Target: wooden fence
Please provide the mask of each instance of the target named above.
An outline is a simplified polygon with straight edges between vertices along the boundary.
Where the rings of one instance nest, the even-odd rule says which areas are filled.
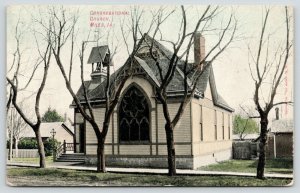
[[[244,141],[234,141],[233,144],[233,159],[250,159],[257,156],[257,144],[256,142]]]
[[[22,158],[32,158],[39,157],[38,152],[38,150],[36,149],[19,149],[18,151],[18,155],[16,155],[16,151],[14,148],[12,152],[13,154],[13,158],[17,158],[15,157]],[[7,154],[9,158],[9,149],[7,149]]]

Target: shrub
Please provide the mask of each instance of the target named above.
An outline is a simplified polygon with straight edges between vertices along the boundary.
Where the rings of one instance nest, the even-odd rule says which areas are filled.
[[[20,140],[18,146],[19,149],[37,149],[38,147],[36,139],[32,138],[24,138]]]
[[[53,141],[53,138],[49,138],[45,141],[44,142],[45,155],[48,156],[52,155],[53,149],[54,147],[55,149],[60,145],[60,141],[59,143],[55,138]]]

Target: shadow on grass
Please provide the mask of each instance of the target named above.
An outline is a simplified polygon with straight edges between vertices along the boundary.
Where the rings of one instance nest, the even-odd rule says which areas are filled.
[[[266,162],[266,168],[278,168],[293,169],[293,159],[291,158],[277,158],[273,159],[267,159]],[[251,165],[250,163],[249,167],[256,168],[257,166],[258,160],[255,160]]]

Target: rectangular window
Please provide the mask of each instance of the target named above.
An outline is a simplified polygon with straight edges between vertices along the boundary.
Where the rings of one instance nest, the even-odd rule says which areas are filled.
[[[203,141],[203,116],[202,109],[202,105],[200,105],[200,141]]]
[[[230,139],[231,138],[230,133],[231,128],[230,127],[230,114],[228,114],[228,139]]]
[[[214,114],[214,119],[215,133],[215,139],[216,141],[218,136],[217,133],[217,112],[215,109]]]
[[[222,112],[222,138],[224,141],[225,137],[224,124],[224,112]]]
[[[217,125],[215,125],[215,140],[217,140]]]

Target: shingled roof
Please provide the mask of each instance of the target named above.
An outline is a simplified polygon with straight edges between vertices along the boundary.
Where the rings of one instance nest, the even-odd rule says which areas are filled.
[[[198,80],[195,95],[201,98],[203,98],[206,89],[209,81],[212,92],[213,100],[215,105],[225,109],[229,111],[234,111],[218,93],[216,87],[214,75],[212,66],[210,62],[207,62],[203,72]],[[159,72],[154,60],[150,57],[138,57],[138,53],[134,58],[134,65],[138,65],[143,72],[144,78],[148,79],[154,86],[159,86],[161,83]],[[169,97],[182,95],[184,91],[184,84],[183,61],[179,61],[177,66],[173,77],[167,88],[167,93]],[[106,80],[99,84],[99,80],[91,80],[89,81],[85,81],[85,85],[87,89],[88,93],[88,97],[91,102],[104,102],[105,96],[105,90]],[[162,74],[165,75],[168,69],[169,61],[173,53],[170,51],[157,41],[154,40],[154,45],[159,51],[163,56],[159,58],[159,62],[162,70]],[[126,68],[126,63],[114,73],[110,77],[112,87],[117,81],[117,79],[120,75],[120,73],[124,73],[124,69]],[[77,93],[77,95],[83,104],[85,100],[83,96],[83,87],[81,86]],[[188,81],[189,87],[193,77],[189,76]],[[147,35],[144,41],[152,40]],[[76,104],[73,102],[71,106]]]
[[[93,47],[91,52],[87,63],[89,64],[91,63],[95,63],[104,61],[106,55],[108,51],[108,46],[106,45],[103,46]]]
[[[294,129],[294,121],[289,119],[282,119],[280,120],[273,120],[271,126],[272,124],[271,128],[271,132],[274,133],[292,133]]]

